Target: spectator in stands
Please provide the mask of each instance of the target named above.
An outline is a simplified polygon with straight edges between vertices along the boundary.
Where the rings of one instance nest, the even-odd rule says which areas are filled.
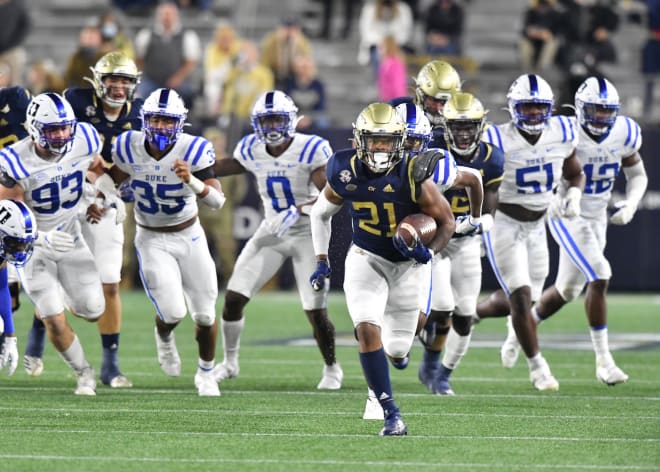
[[[386,36],[393,36],[399,46],[408,52],[413,52],[408,45],[411,39],[413,31],[413,17],[410,7],[405,3],[398,0],[371,0],[364,4],[360,13],[359,24],[360,41],[358,55],[358,62],[363,65],[371,64],[374,74],[374,78],[378,76],[379,60],[379,48]]]
[[[106,10],[99,18],[98,26],[101,33],[102,43],[100,48],[103,54],[114,51],[120,52],[131,59],[134,59],[135,53],[131,38],[124,32],[122,22],[119,15],[113,10]]]
[[[65,87],[87,87],[89,83],[84,80],[85,76],[91,76],[90,68],[93,67],[103,54],[100,49],[102,41],[100,30],[95,23],[86,25],[80,30],[78,46],[76,50],[69,58],[67,66],[63,76]]]
[[[325,85],[318,77],[315,63],[313,57],[304,55],[295,57],[293,65],[293,76],[288,79],[283,90],[298,106],[300,120],[297,127],[298,130],[304,130],[311,127],[318,128],[326,128],[330,125],[329,120],[326,114],[326,100]]]
[[[337,0],[322,0],[323,5],[322,28],[318,38],[325,39],[332,39],[332,23],[334,8]],[[343,0],[343,24],[341,28],[341,33],[340,38],[344,39],[349,37],[355,9],[361,2],[358,0]]]
[[[35,96],[44,93],[52,92],[61,94],[66,87],[61,76],[52,60],[47,59],[32,63],[29,67],[27,72],[26,83],[28,89],[34,97]]]
[[[390,36],[386,36],[381,47],[379,69],[377,79],[377,83],[379,100],[383,102],[388,102],[395,98],[407,95],[407,67],[404,53],[397,43],[394,37]]]
[[[610,35],[618,28],[619,22],[619,18],[617,13],[614,8],[614,0],[597,0],[595,4],[590,7],[589,12],[589,29],[587,37],[587,41],[589,45],[590,51],[593,55],[597,63],[606,62],[616,62],[617,58],[616,49]]]
[[[289,16],[282,19],[281,23],[277,28],[266,35],[261,42],[261,62],[269,68],[273,72],[275,79],[275,88],[282,89],[285,84],[287,79],[293,75],[293,59],[299,56],[312,56],[312,44],[302,31],[298,18],[294,16]]]
[[[522,34],[519,47],[521,65],[523,72],[531,72],[542,73],[553,63],[559,44],[557,35],[560,29],[561,16],[556,7],[556,0],[530,0],[530,7],[525,11]]]
[[[0,62],[6,63],[9,67],[7,79],[10,85],[24,85],[23,74],[26,62],[26,53],[23,44],[31,28],[30,18],[24,1],[20,0],[0,0],[0,18],[2,18],[2,28],[0,28]]]
[[[215,120],[219,117],[222,95],[226,79],[232,67],[237,60],[241,45],[241,42],[235,30],[231,24],[223,20],[216,27],[213,40],[206,46],[204,57],[204,95],[206,108],[205,113],[208,118]]]
[[[464,20],[464,12],[462,6],[453,0],[436,0],[428,9],[425,14],[426,22],[425,28],[426,38],[426,53],[433,55],[460,55]]]
[[[259,51],[255,43],[247,40],[242,42],[241,49],[236,63],[229,73],[225,85],[220,112],[221,116],[219,122],[220,127],[225,130],[227,142],[227,149],[233,149],[245,130],[250,128],[250,117],[253,104],[262,93],[273,88],[274,84],[274,76],[271,70],[260,62]]]
[[[140,30],[137,35],[135,41],[136,62],[139,69],[143,71],[142,79],[138,87],[137,95],[144,98],[148,96],[155,90],[162,87],[174,89],[180,94],[189,110],[192,106],[195,93],[195,87],[192,81],[194,72],[202,54],[202,50],[199,37],[194,30],[182,27],[180,20],[180,14],[178,6],[173,1],[166,1],[157,7],[155,15],[155,23],[153,27]]]
[[[648,25],[649,35],[642,52],[642,71],[645,76],[644,115],[646,119],[650,119],[653,111],[654,91],[654,82],[660,74],[660,0],[647,0],[648,14]]]

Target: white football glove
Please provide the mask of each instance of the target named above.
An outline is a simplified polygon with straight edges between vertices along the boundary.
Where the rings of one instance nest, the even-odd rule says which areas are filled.
[[[126,210],[124,201],[118,196],[112,195],[114,196],[106,197],[106,206],[116,209],[115,222],[117,225],[121,224],[125,221],[126,217]]]
[[[55,229],[50,231],[39,234],[35,244],[49,248],[58,252],[66,252],[74,248],[75,244],[73,236],[66,232]]]
[[[614,205],[617,210],[610,218],[610,223],[617,225],[626,225],[632,220],[637,209],[637,205],[627,200],[623,200],[618,202]]]
[[[6,374],[9,376],[13,375],[18,365],[19,356],[17,346],[17,337],[6,337],[0,351],[0,371],[6,367]]]
[[[459,234],[467,234],[488,232],[492,228],[493,222],[492,216],[489,213],[482,216],[475,218],[470,215],[461,216],[456,219],[456,227],[455,232]]]
[[[569,187],[564,197],[562,197],[558,194],[555,194],[547,210],[549,216],[554,219],[563,217],[569,219],[574,218],[580,215],[580,204],[582,193],[577,187]]]
[[[288,230],[300,217],[300,213],[295,205],[291,205],[287,210],[278,213],[266,221],[266,227],[271,234],[279,238],[283,236]]]

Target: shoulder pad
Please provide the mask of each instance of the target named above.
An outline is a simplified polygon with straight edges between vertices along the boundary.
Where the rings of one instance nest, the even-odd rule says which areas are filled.
[[[435,150],[430,150],[422,152],[418,155],[413,164],[412,176],[416,183],[420,183],[430,177],[433,173],[437,164],[445,155],[441,151]]]

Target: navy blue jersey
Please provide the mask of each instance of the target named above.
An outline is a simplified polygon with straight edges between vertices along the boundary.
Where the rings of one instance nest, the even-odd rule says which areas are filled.
[[[459,166],[471,167],[480,171],[484,188],[485,189],[498,182],[502,181],[504,170],[504,154],[501,149],[488,143],[481,142],[476,152],[476,156],[470,161],[463,160],[458,154],[454,154],[454,158]],[[466,215],[470,213],[469,201],[465,190],[451,188],[443,193],[450,203],[453,213],[457,216]]]
[[[127,130],[141,130],[141,121],[139,113],[143,103],[143,99],[139,98],[134,99],[132,103],[127,102],[123,107],[119,117],[114,121],[109,121],[104,114],[102,106],[102,101],[96,95],[94,89],[90,88],[72,88],[65,91],[64,96],[70,103],[78,120],[92,124],[99,134],[103,142],[101,154],[104,160],[109,163],[112,163],[112,145],[118,135]]]
[[[345,149],[336,152],[329,160],[327,166],[327,180],[332,190],[346,202],[350,202],[349,213],[351,217],[353,230],[353,244],[393,262],[407,261],[409,259],[400,254],[393,245],[392,238],[398,223],[407,215],[421,212],[417,200],[421,192],[421,184],[416,184],[412,178],[412,168],[416,159],[402,160],[388,172],[380,174],[372,173],[357,156],[354,149]]]
[[[31,100],[30,93],[21,87],[0,88],[0,149],[4,148],[28,136],[24,124],[26,116],[26,109]]]

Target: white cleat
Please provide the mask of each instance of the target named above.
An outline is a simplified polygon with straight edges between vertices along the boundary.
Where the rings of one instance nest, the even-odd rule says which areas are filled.
[[[29,356],[24,354],[23,361],[24,368],[27,374],[31,376],[36,377],[40,376],[43,372],[44,366],[42,359],[38,357]]]
[[[515,365],[519,356],[521,348],[512,324],[511,316],[507,316],[507,336],[501,348],[500,355],[501,353],[501,361],[504,368],[513,368]]]
[[[612,386],[622,383],[624,383],[628,380],[629,376],[625,373],[613,363],[603,366],[597,365],[596,371],[596,375],[597,379],[606,384]]]
[[[82,371],[78,376],[77,382],[77,386],[74,392],[75,395],[86,396],[96,396],[96,384],[94,371],[92,367],[85,367]]]
[[[374,392],[370,388],[368,391],[368,397],[366,402],[365,409],[363,415],[363,419],[368,420],[384,420],[384,412],[382,407],[376,397]]]
[[[174,333],[170,332],[170,340],[166,341],[161,338],[156,327],[154,329],[155,336],[158,358],[158,360],[162,370],[168,375],[174,377],[178,377],[181,372],[181,362],[176,345]]]
[[[216,367],[212,370],[212,374],[216,382],[219,382],[226,379],[234,378],[238,376],[240,371],[238,364],[228,363],[226,360],[221,363],[215,366]]]
[[[133,383],[126,377],[124,375],[120,374],[111,379],[109,386],[112,388],[131,388],[133,387]]]
[[[218,384],[215,379],[213,375],[212,371],[203,371],[198,369],[195,375],[194,379],[194,383],[198,391],[198,396],[211,396],[216,397],[221,395]]]
[[[335,363],[329,366],[325,365],[323,369],[322,379],[317,386],[317,389],[324,390],[337,390],[341,388],[343,377],[343,371],[338,363]]]
[[[530,380],[536,389],[540,391],[555,391],[559,390],[559,384],[555,377],[552,374],[546,360],[542,358],[538,366],[530,371]]]

